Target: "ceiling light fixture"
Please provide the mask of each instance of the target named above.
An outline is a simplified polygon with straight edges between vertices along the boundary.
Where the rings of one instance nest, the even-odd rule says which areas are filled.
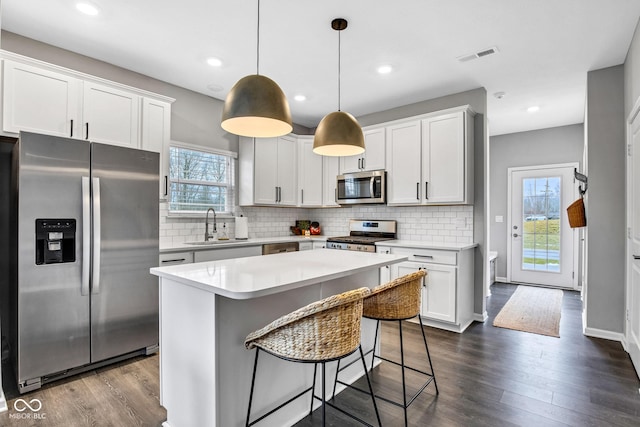
[[[348,22],[342,18],[337,18],[332,21],[331,26],[334,30],[338,31],[338,111],[330,113],[323,118],[317,127],[314,138],[313,152],[320,155],[327,156],[350,156],[360,154],[365,151],[363,131],[357,121],[350,113],[340,111],[340,99],[341,95],[340,78],[340,60],[341,47],[340,32],[347,28]]]
[[[207,64],[213,67],[219,67],[222,65],[222,61],[220,59],[213,57],[211,57],[207,59]]]
[[[99,13],[99,9],[95,6],[89,3],[80,2],[82,3],[76,3],[76,9],[83,13],[87,15],[94,16],[98,14]]]
[[[390,74],[393,69],[391,65],[382,65],[377,68],[377,72],[380,74]]]
[[[223,109],[221,127],[226,131],[236,135],[252,137],[275,137],[290,133],[293,129],[290,110],[286,97],[280,87],[272,80],[265,76],[259,74],[260,32],[260,0],[258,0],[257,39],[257,59],[256,74],[245,76],[236,83],[227,95]]]
[[[528,108],[527,107],[527,112],[531,113],[535,113],[535,112],[539,111],[540,107],[538,106],[532,106]]]

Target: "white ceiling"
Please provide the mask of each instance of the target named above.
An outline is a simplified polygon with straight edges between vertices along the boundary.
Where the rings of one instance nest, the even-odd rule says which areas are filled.
[[[337,74],[338,33],[330,28],[331,19],[342,16],[350,22],[342,34],[342,109],[358,116],[480,87],[486,87],[490,133],[495,135],[583,122],[587,71],[623,64],[640,14],[640,0],[314,0],[262,0],[260,24],[260,73],[275,79],[288,97],[295,123],[314,128],[324,115],[338,108]],[[2,29],[101,60],[222,100],[238,78],[256,73],[256,48],[257,0],[90,0],[102,13],[92,18],[75,11],[76,0],[2,0]],[[457,57],[496,46],[500,53],[464,63]],[[395,70],[389,75],[378,75],[375,67],[389,63]],[[220,58],[224,65],[215,69],[205,62],[211,55]],[[537,113],[527,113],[526,109],[535,104],[541,108]],[[293,100],[295,94],[307,95],[304,103]],[[495,92],[507,92],[502,100],[493,96]]]

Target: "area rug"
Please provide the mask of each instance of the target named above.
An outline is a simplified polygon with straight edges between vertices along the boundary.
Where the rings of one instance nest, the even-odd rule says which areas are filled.
[[[516,290],[499,313],[494,320],[493,325],[498,327],[556,337],[560,337],[559,330],[563,294],[562,290],[519,285]]]

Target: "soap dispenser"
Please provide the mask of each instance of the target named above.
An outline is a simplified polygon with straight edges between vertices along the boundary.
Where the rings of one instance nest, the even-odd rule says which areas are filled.
[[[218,236],[218,240],[229,240],[228,233],[226,227],[226,222],[224,222],[223,225],[222,230],[219,237]]]

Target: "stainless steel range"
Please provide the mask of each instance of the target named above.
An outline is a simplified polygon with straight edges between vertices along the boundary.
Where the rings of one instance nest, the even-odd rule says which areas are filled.
[[[332,237],[327,239],[326,247],[332,249],[339,249],[357,251],[376,252],[375,243],[380,241],[396,239],[396,229],[397,223],[393,220],[349,220],[349,227],[350,234],[348,236]]]

